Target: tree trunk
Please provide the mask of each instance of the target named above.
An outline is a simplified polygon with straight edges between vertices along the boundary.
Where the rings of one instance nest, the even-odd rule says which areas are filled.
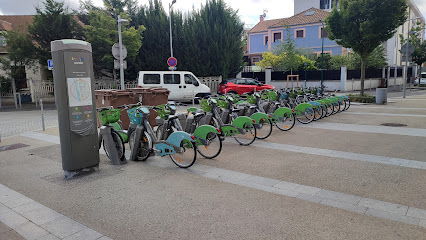
[[[361,58],[361,88],[360,95],[363,96],[364,96],[364,90],[365,74],[365,58]]]

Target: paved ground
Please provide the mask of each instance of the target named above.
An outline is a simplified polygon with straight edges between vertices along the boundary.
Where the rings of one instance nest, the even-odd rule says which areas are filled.
[[[144,162],[132,162],[119,166],[113,166],[105,155],[101,155],[100,170],[96,173],[68,181],[64,180],[61,165],[58,131],[55,126],[44,131],[26,132],[30,130],[38,130],[22,123],[22,134],[3,138],[0,144],[0,185],[0,239],[155,239],[426,239],[426,157],[424,149],[426,137],[426,94],[417,93],[405,99],[394,96],[387,105],[353,105],[347,113],[341,113],[308,125],[297,124],[290,132],[280,132],[276,128],[267,140],[257,141],[250,147],[239,146],[233,139],[227,139],[224,144],[223,152],[214,160],[199,158],[194,166],[187,170],[179,169],[167,158],[153,157]],[[5,146],[18,143],[29,145],[17,149],[5,150]],[[406,127],[385,127],[381,123],[403,123]],[[0,112],[11,119],[17,112]]]

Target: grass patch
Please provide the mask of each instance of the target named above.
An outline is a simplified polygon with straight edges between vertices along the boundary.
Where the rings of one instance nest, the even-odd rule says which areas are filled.
[[[349,97],[351,102],[369,103],[374,103],[375,101],[375,96],[372,96],[364,93],[364,96],[362,96],[359,94],[349,94],[348,97]]]

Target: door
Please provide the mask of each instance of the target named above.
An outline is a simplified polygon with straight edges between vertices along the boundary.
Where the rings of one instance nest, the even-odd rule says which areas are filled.
[[[168,89],[170,91],[169,98],[171,100],[181,101],[184,100],[184,95],[182,91],[183,87],[183,85],[181,82],[180,74],[168,73],[169,74],[163,74],[163,79],[164,87]]]
[[[195,97],[198,92],[197,86],[194,85],[194,82],[199,82],[190,74],[184,74],[184,96],[185,100],[191,100]]]

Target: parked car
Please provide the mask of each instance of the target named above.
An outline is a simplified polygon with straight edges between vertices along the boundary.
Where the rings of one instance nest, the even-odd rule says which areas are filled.
[[[232,93],[236,93],[240,95],[244,93],[257,91],[265,89],[272,89],[275,87],[271,85],[264,84],[254,79],[250,78],[231,78],[233,79],[228,79],[224,80],[219,84],[218,89],[218,94]]]
[[[140,71],[138,74],[138,87],[160,87],[167,88],[170,92],[168,99],[176,101],[191,101],[195,97],[202,97],[210,95],[210,88],[204,84],[200,83],[199,79],[191,72],[185,71]]]
[[[426,85],[426,72],[422,72],[420,75],[420,80],[417,76],[414,81],[414,85],[417,86],[419,83],[419,81],[421,85]]]

